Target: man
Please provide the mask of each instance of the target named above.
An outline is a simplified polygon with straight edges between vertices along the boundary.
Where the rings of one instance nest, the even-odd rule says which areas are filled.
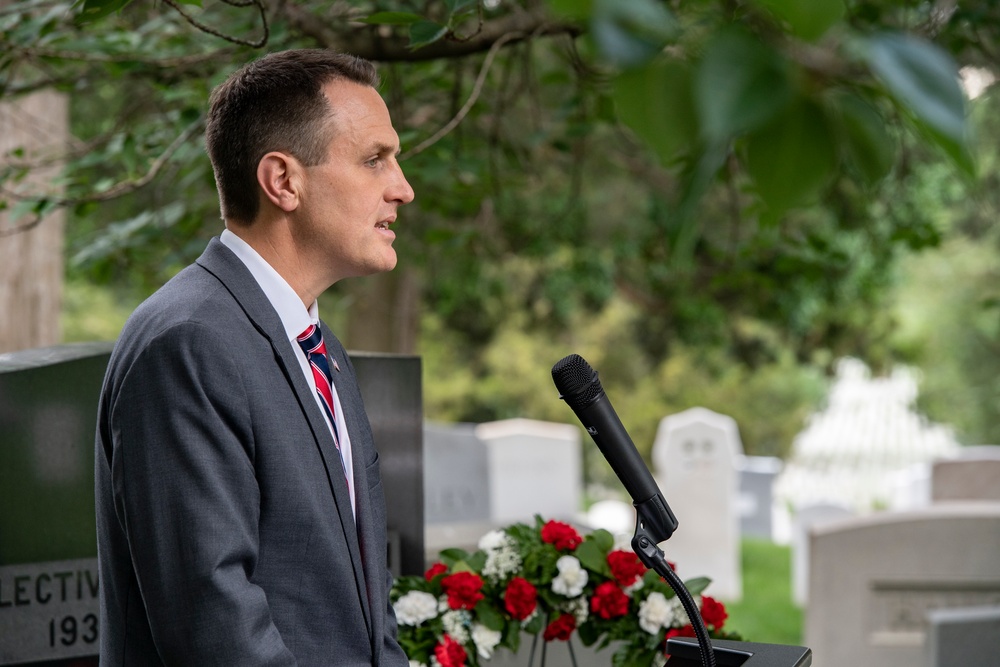
[[[126,324],[110,360],[100,403],[97,439],[96,494],[101,590],[101,661],[109,665],[405,665],[387,592],[385,506],[377,456],[350,360],[330,330],[318,320],[316,297],[339,279],[391,270],[396,262],[391,226],[399,208],[415,196],[395,159],[400,146],[370,62],[324,50],[299,50],[271,54],[240,69],[212,93],[206,132],[207,149],[214,168],[226,229],[200,257],[140,306]]]

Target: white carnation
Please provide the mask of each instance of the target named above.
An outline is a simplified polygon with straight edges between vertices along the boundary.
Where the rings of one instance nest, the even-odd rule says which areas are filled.
[[[670,627],[675,618],[675,612],[673,606],[662,593],[654,591],[641,603],[638,614],[640,627],[650,634],[657,634],[661,628]]]
[[[555,564],[560,574],[553,579],[551,587],[554,592],[569,597],[576,597],[581,594],[588,581],[589,576],[586,570],[582,568],[578,559],[572,556],[567,555],[559,558]]]
[[[425,664],[414,660],[409,660],[408,667],[427,667]]]
[[[478,548],[484,551],[489,551],[498,549],[505,545],[508,538],[507,532],[500,530],[493,530],[483,535],[478,542]]]
[[[417,626],[428,620],[435,618],[438,612],[437,599],[431,594],[420,591],[410,591],[398,599],[393,606],[399,624]]]
[[[502,637],[502,632],[492,630],[481,624],[476,623],[473,627],[471,635],[479,656],[484,659],[490,659],[494,652]]]

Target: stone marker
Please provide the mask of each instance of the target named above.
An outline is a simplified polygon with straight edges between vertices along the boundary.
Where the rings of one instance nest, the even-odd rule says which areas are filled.
[[[751,536],[771,540],[773,536],[773,484],[782,467],[781,460],[775,457],[745,456],[737,458],[737,469],[739,476],[739,497],[738,504],[740,519],[741,536]]]
[[[928,614],[929,627],[926,645],[927,667],[1000,667],[1000,606],[930,610]]]
[[[491,520],[499,525],[517,522],[533,523],[534,514],[540,514],[546,519],[570,520],[575,518],[581,507],[583,477],[580,429],[571,425],[524,419],[511,419],[481,424],[475,428],[475,434],[484,444],[487,453]]]
[[[919,511],[882,513],[816,527],[811,534],[809,574],[809,601],[805,617],[804,644],[813,649],[815,667],[869,666],[888,667],[910,667],[924,665],[930,610],[1000,605],[1000,503],[955,503],[938,504]]]
[[[486,448],[484,444],[475,434],[475,424],[443,424],[424,422],[424,469],[425,487],[424,502],[426,523],[430,524],[454,522],[490,521],[490,483]]]
[[[854,517],[855,513],[848,507],[831,503],[819,503],[805,506],[797,510],[793,520],[792,543],[792,589],[793,601],[801,607],[806,605],[808,598],[809,540],[810,532],[816,527]]]
[[[738,509],[738,477],[736,463],[743,450],[735,419],[703,408],[693,408],[661,420],[653,447],[652,457],[657,479],[663,494],[678,520],[679,527],[669,540],[661,544],[667,559],[676,563],[680,577],[707,576],[713,580],[707,592],[712,596],[728,601],[738,601],[742,595],[740,533]]]
[[[979,500],[1000,501],[1000,458],[993,456],[983,456],[982,458],[970,457],[936,460],[931,467],[931,497],[933,502],[960,500]]]

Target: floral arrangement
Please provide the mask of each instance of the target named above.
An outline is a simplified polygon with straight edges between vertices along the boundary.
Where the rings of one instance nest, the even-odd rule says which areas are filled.
[[[478,550],[471,554],[459,549],[445,549],[423,576],[399,577],[390,595],[398,623],[398,641],[409,658],[411,667],[451,667],[474,666],[489,660],[500,647],[517,652],[523,632],[548,641],[568,641],[575,631],[584,645],[600,648],[617,643],[611,662],[616,667],[663,664],[666,639],[676,636],[695,636],[689,618],[670,586],[655,572],[646,568],[628,545],[618,544],[608,531],[597,529],[583,538],[570,524],[535,517],[535,526],[519,523],[485,534],[478,543]],[[711,581],[702,576],[684,583],[695,599],[710,635],[715,638],[740,639],[735,633],[722,631],[728,613],[720,602],[700,594]]]

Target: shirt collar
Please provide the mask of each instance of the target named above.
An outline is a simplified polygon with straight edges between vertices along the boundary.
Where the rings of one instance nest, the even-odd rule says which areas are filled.
[[[228,229],[224,229],[219,240],[230,249],[247,267],[276,311],[290,340],[296,339],[309,325],[318,323],[318,305],[315,299],[308,309],[304,307],[302,301],[284,278],[245,241]]]

